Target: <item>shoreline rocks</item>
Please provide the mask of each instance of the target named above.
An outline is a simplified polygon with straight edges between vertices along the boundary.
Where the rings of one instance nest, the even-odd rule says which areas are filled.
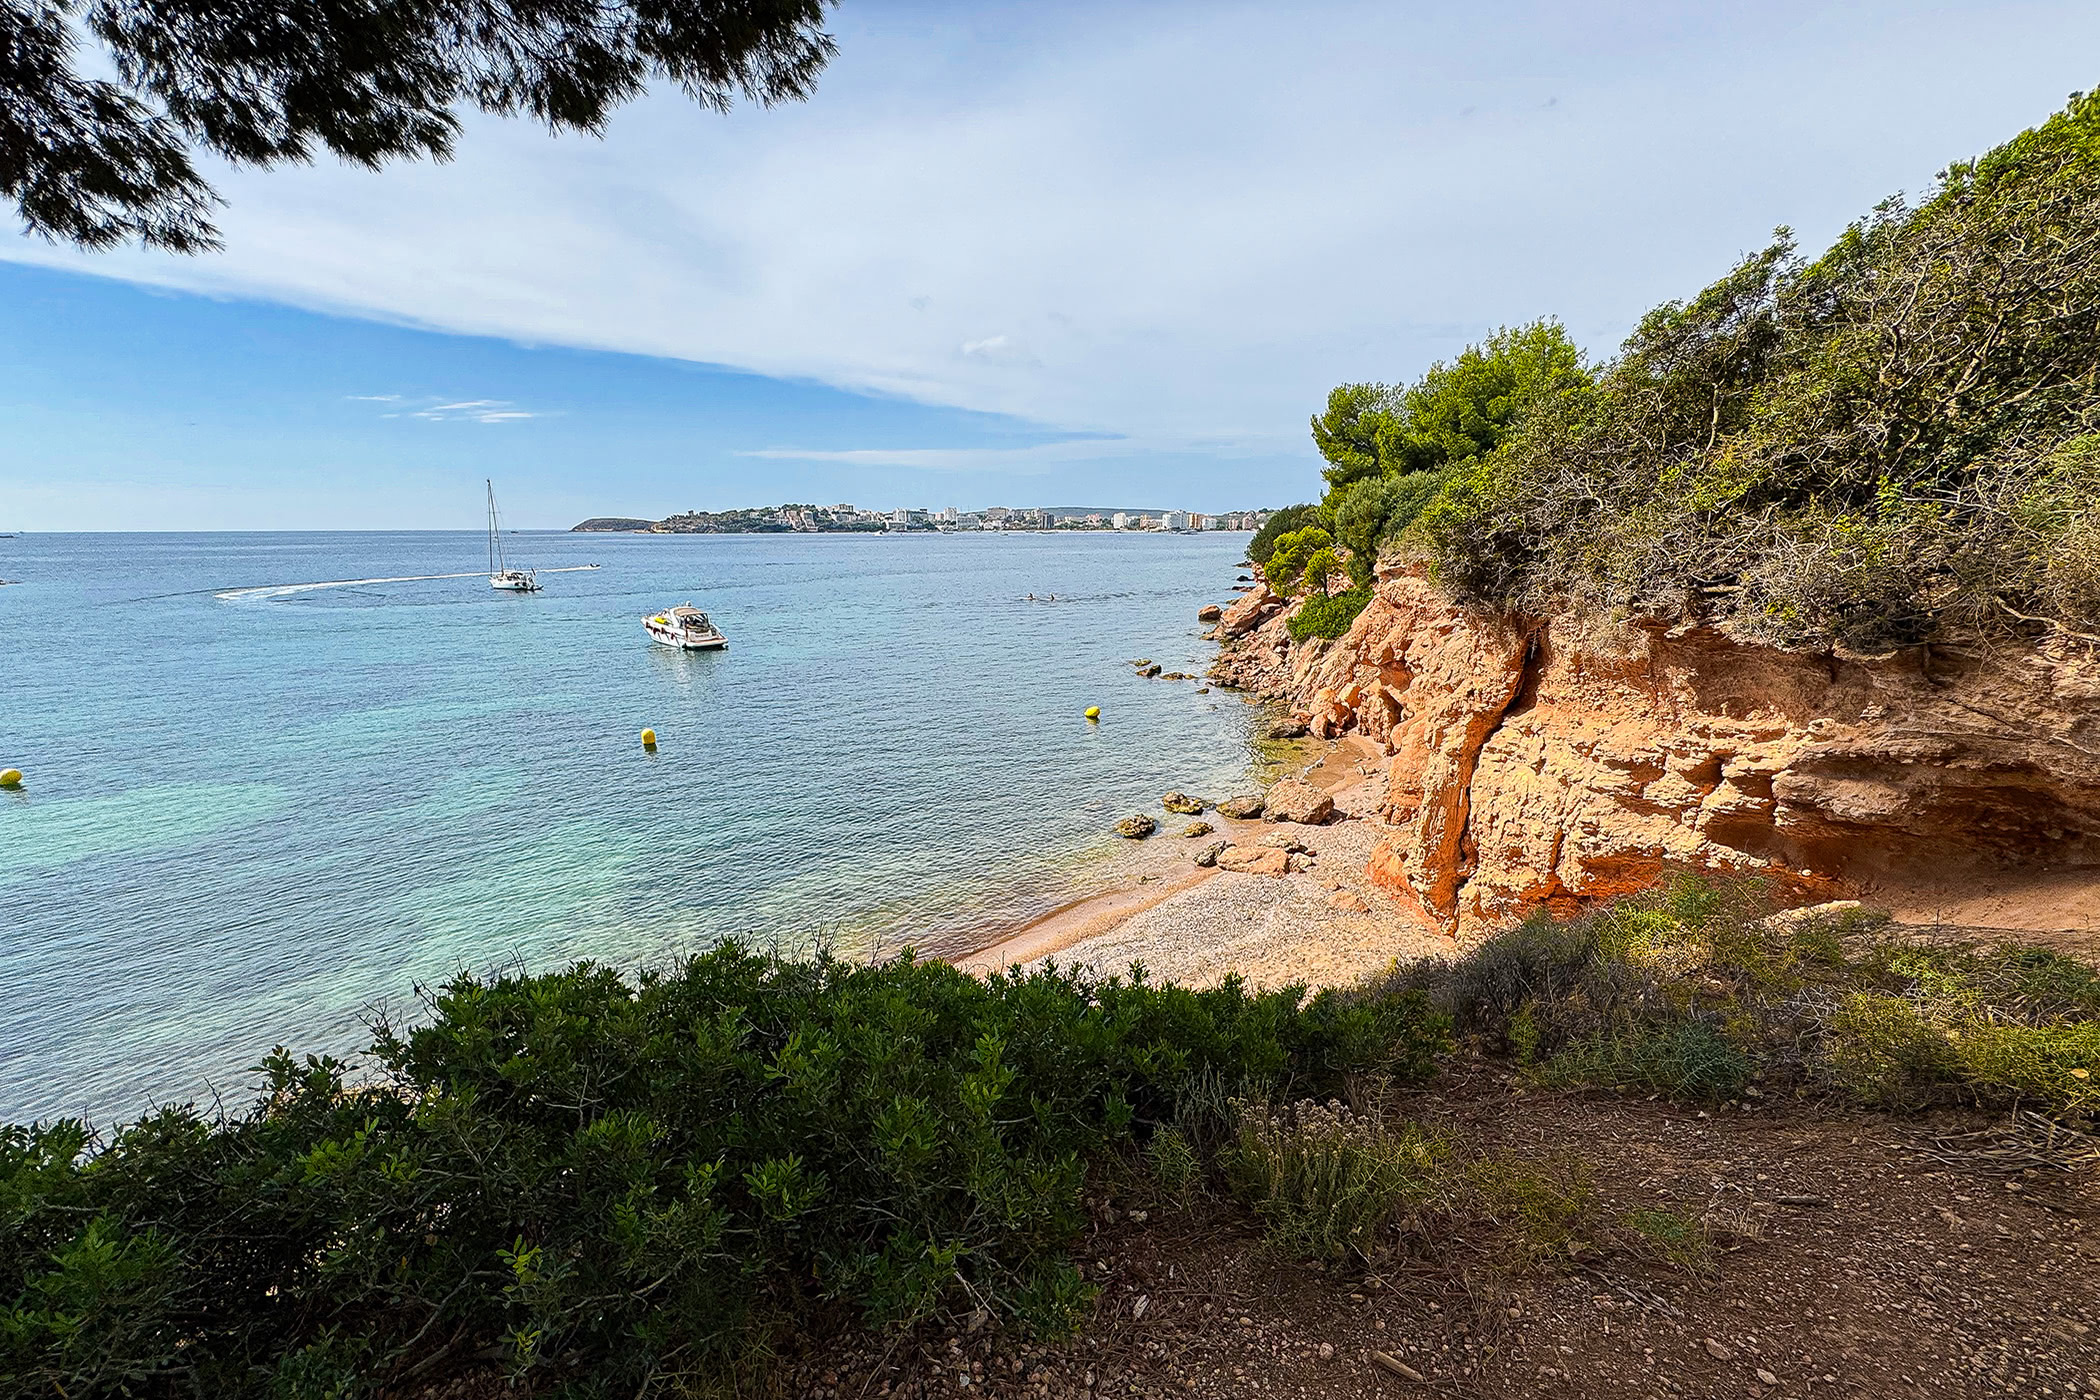
[[[1230,845],[1217,854],[1215,863],[1221,871],[1279,878],[1290,872],[1291,854],[1275,848]]]
[[[1112,829],[1117,836],[1127,839],[1140,840],[1150,836],[1157,830],[1157,823],[1151,816],[1143,814],[1134,814],[1115,823]]]
[[[1252,794],[1232,797],[1216,803],[1216,811],[1223,817],[1238,820],[1248,820],[1258,818],[1262,815],[1265,804],[1264,795]]]
[[[1319,825],[1328,820],[1336,810],[1333,800],[1328,794],[1297,778],[1286,778],[1273,785],[1266,796],[1264,810],[1265,820],[1291,822],[1306,825]]]
[[[1199,815],[1205,810],[1207,803],[1178,790],[1173,790],[1166,793],[1161,800],[1161,804],[1167,812],[1182,815]]]

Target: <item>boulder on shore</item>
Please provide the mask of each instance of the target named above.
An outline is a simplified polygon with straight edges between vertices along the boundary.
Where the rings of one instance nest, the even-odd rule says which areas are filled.
[[[1227,847],[1216,856],[1216,864],[1219,869],[1236,873],[1280,877],[1289,873],[1291,856],[1286,852],[1272,848],[1236,846]]]
[[[1334,803],[1326,793],[1299,779],[1286,778],[1273,785],[1266,795],[1264,814],[1269,821],[1286,821],[1309,825],[1324,823],[1334,812]]]
[[[1281,610],[1286,601],[1264,586],[1257,586],[1222,612],[1219,628],[1222,634],[1229,638],[1242,636],[1252,631],[1271,615]]]
[[[1216,829],[1209,822],[1199,820],[1188,824],[1181,833],[1184,838],[1194,838],[1210,834]]]
[[[1204,801],[1176,789],[1166,793],[1162,799],[1162,805],[1166,811],[1177,814],[1188,815],[1200,815],[1205,809],[1206,805]]]
[[[1222,817],[1239,820],[1246,820],[1261,817],[1266,800],[1259,793],[1232,797],[1216,803],[1216,809]]]
[[[1210,623],[1219,621],[1222,617],[1223,609],[1220,605],[1210,604],[1199,607],[1196,619],[1200,622]]]
[[[1309,727],[1306,719],[1291,717],[1271,724],[1265,731],[1265,738],[1271,741],[1279,741],[1299,738],[1307,736]]]
[[[1221,852],[1229,848],[1230,842],[1220,840],[1208,844],[1194,853],[1192,860],[1195,865],[1206,868],[1215,866]]]
[[[1157,824],[1153,818],[1144,814],[1134,814],[1115,823],[1113,829],[1114,833],[1127,839],[1142,839],[1151,835],[1157,828]]]

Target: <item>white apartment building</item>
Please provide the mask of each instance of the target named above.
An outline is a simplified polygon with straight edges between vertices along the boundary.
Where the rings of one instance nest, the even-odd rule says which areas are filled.
[[[1187,530],[1190,526],[1190,518],[1188,513],[1179,511],[1168,511],[1163,514],[1161,528],[1168,531],[1181,530]]]
[[[1111,522],[1114,529],[1121,530],[1129,528],[1130,517],[1126,513],[1118,512],[1113,515]]]

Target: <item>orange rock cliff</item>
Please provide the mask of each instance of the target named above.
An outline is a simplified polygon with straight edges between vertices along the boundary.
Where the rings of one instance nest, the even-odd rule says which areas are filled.
[[[1391,757],[1384,820],[1392,827],[1371,858],[1370,876],[1454,934],[1472,932],[1542,905],[1564,910],[1645,885],[1670,866],[1768,874],[1822,897],[1860,893],[1912,917],[1978,926],[2066,929],[2100,924],[2100,659],[2082,645],[1988,651],[1936,646],[1876,657],[1791,652],[1740,642],[1713,628],[1645,623],[1572,613],[1545,619],[1488,618],[1450,605],[1419,570],[1382,568],[1372,600],[1344,638],[1292,643],[1285,628],[1288,604],[1259,584],[1222,615],[1215,678],[1288,704],[1318,738],[1356,732],[1383,743]]]

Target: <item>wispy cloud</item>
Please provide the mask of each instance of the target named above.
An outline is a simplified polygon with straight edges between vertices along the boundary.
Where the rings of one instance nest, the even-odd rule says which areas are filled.
[[[413,411],[410,416],[428,421],[470,421],[484,423],[499,423],[533,418],[539,416],[534,412],[518,409],[506,400],[480,399],[435,404]]]
[[[394,419],[406,417],[435,422],[457,422],[502,423],[541,417],[540,413],[519,408],[509,400],[489,399],[446,401],[436,397],[409,398],[398,394],[346,395],[346,401],[397,406],[396,410],[380,414],[382,418]]]
[[[902,7],[850,7],[839,14],[840,55],[809,104],[715,116],[666,94],[624,108],[601,141],[550,139],[530,124],[470,118],[455,161],[366,172],[337,165],[211,173],[227,197],[225,255],[188,260],[132,251],[89,259],[0,232],[0,254],[226,296],[263,298],[456,332],[693,360],[1121,436],[1129,453],[1189,451],[1215,437],[1274,444],[1292,473],[1274,499],[1319,487],[1304,423],[1336,382],[1407,379],[1496,324],[1556,313],[1591,347],[1606,351],[1650,304],[1693,292],[1783,220],[1812,246],[1892,189],[1921,187],[1947,159],[1988,147],[2085,85],[2100,26],[2092,0],[1944,0],[1921,25],[1909,0],[1701,7],[1644,0],[1580,7],[1530,0],[1478,7],[1345,3],[1299,8],[1172,0],[1131,10],[1099,5],[986,7],[953,35]],[[780,459],[1031,470],[1075,448],[932,448],[818,455],[776,448]],[[509,422],[539,415],[504,400],[429,401],[368,396],[375,407],[428,421]]]

